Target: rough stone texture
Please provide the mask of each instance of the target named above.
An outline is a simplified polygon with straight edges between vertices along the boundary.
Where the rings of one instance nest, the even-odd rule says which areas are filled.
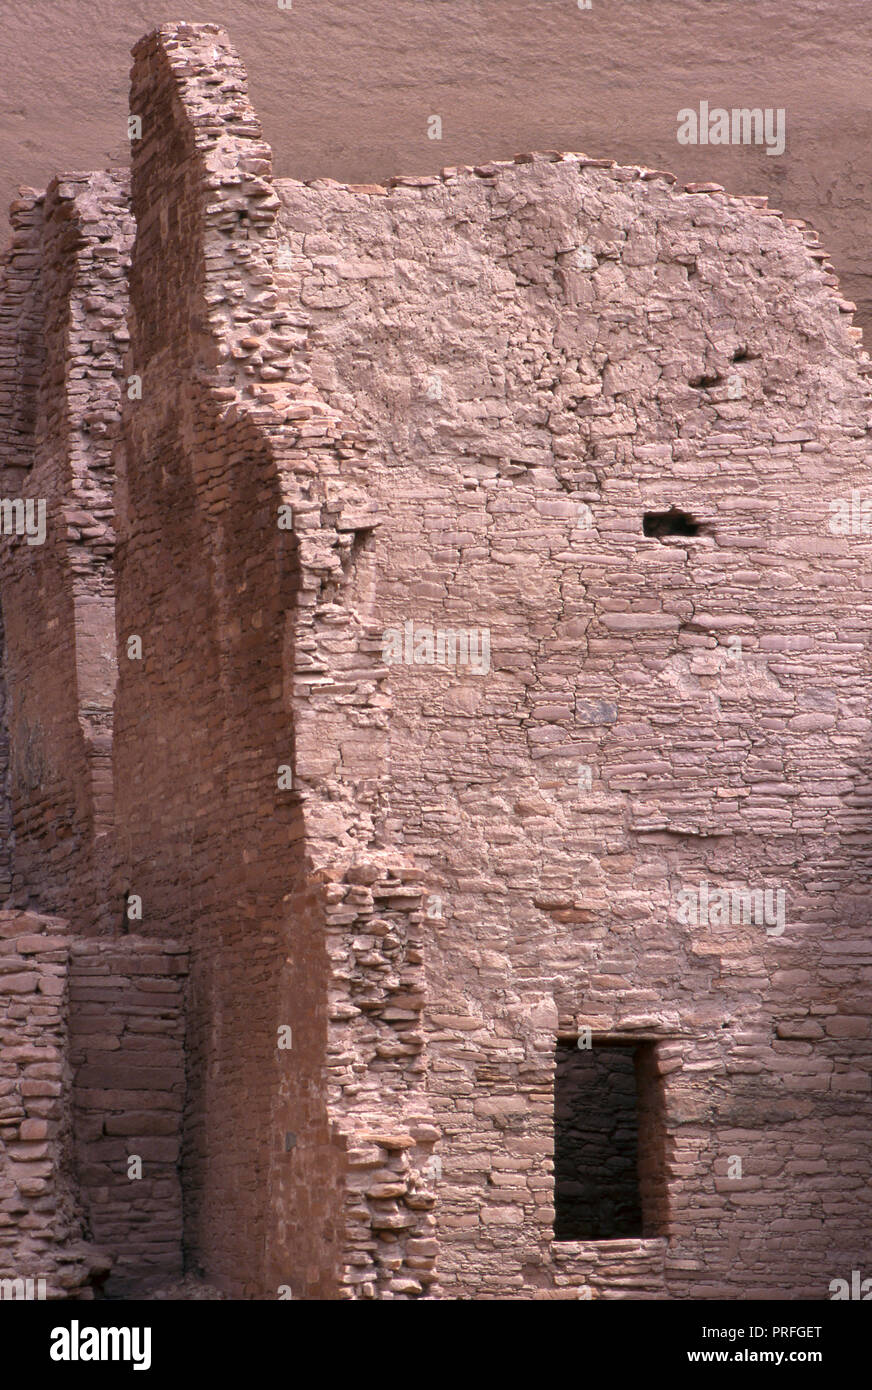
[[[322,609],[327,672],[338,683],[367,654],[382,708],[336,714],[337,688],[320,678],[295,720],[297,777],[316,802],[327,785],[334,819],[343,788],[354,815],[324,833],[339,849],[348,833],[401,847],[443,905],[425,937],[427,1093],[441,1131],[440,1281],[448,1294],[524,1292],[534,1269],[551,1269],[549,1167],[553,1026],[653,1037],[667,1133],[663,1171],[670,1242],[659,1289],[673,1296],[822,1296],[829,1266],[862,1257],[868,1216],[869,996],[867,782],[868,538],[831,534],[829,499],[847,497],[868,478],[868,364],[822,269],[815,235],[769,212],[764,200],[682,192],[643,172],[548,156],[362,193],[281,182],[277,279],[305,337],[309,369],[331,405],[356,419],[374,442],[363,464],[336,477],[337,494],[359,487],[381,519],[349,570],[340,611]],[[405,622],[491,631],[491,673],[380,664],[382,632]],[[678,921],[678,892],[702,883],[786,890],[789,927],[777,938],[760,925],[691,928]],[[642,517],[674,507],[689,511],[701,526],[694,539],[645,537]],[[858,1019],[854,1043],[837,1040],[842,1015]],[[725,1177],[730,1154],[743,1156],[743,1179]]]
[[[868,1256],[870,1153],[869,733],[870,536],[833,534],[829,506],[868,481],[869,364],[815,234],[753,199],[674,186],[671,174],[552,152],[354,190],[327,179],[276,182],[239,61],[219,27],[168,26],[136,45],[131,107],[144,121],[133,150],[130,291],[128,356],[102,390],[116,467],[116,550],[86,570],[104,622],[115,589],[114,819],[81,818],[79,876],[63,893],[51,817],[96,782],[83,737],[72,787],[52,790],[33,825],[17,812],[13,876],[81,924],[88,970],[113,963],[123,1048],[136,1050],[136,983],[114,962],[124,894],[142,898],[135,961],[168,954],[163,937],[190,950],[182,1159],[185,1268],[230,1296],[317,1298],[816,1298]],[[597,1045],[639,1041],[639,1174],[644,1236],[620,1241],[554,1242],[553,1167],[555,1047],[588,1027]],[[57,216],[50,196],[25,207],[2,302],[6,370],[1,437],[63,496],[37,447],[57,352],[48,305],[77,296],[77,277],[39,264]],[[14,679],[39,648],[26,572],[59,600],[58,638],[72,671],[84,642],[72,565],[54,582],[49,542],[43,559],[3,546],[12,768],[26,757]],[[385,632],[406,625],[490,633],[488,669],[386,661]],[[702,886],[786,893],[784,932],[756,920],[690,922],[679,894]],[[110,1096],[75,1112],[104,1165],[123,1161],[108,1137],[133,1101]],[[83,692],[38,674],[35,696],[82,724]],[[119,201],[100,259],[123,274],[131,224]],[[178,1067],[141,1078],[154,1109],[174,1114]],[[166,1283],[179,1273],[175,1198],[158,1230]],[[111,1048],[89,1042],[72,1055],[111,1093]],[[644,518],[677,510],[693,519],[674,535]],[[122,1271],[128,1287],[150,1275],[143,1252]],[[160,989],[167,1016],[178,1039],[177,991]],[[115,1248],[124,1220],[114,1200],[106,1229]],[[141,401],[120,389],[129,374],[142,375]]]
[[[31,913],[1,911],[0,916],[0,1280],[43,1279],[46,1298],[93,1297],[92,1278],[105,1275],[110,1261],[84,1240],[71,1165],[71,1075],[68,1056],[68,967],[70,942],[65,922]]]
[[[5,649],[5,641],[2,628],[2,612],[0,612],[0,893],[4,902],[12,890],[13,838],[10,787],[9,744],[6,688],[1,655]]]
[[[69,1056],[74,1075],[73,1120],[77,1182],[90,1236],[100,1247],[115,1252],[115,1261],[105,1289],[110,1298],[140,1293],[150,1285],[181,1276],[182,1216],[178,1166],[184,1093],[184,980],[187,954],[182,946],[164,939],[157,943],[130,937],[119,941],[78,940],[71,955]],[[133,1177],[130,1159],[141,1159],[141,1176]]]
[[[178,943],[125,938],[113,941],[72,937],[64,921],[29,913],[0,911],[0,1279],[45,1278],[46,1297],[92,1298],[96,1282],[112,1297],[141,1291],[181,1275],[182,1217],[178,1161],[184,1092],[184,979],[187,953]],[[132,1178],[127,1159],[135,1155],[142,1160],[140,1178]]]
[[[0,444],[0,491],[3,497],[45,502],[46,538],[41,546],[15,534],[4,539],[0,572],[5,631],[6,724],[10,737],[9,791],[14,830],[17,898],[66,915],[79,930],[105,928],[108,903],[106,835],[111,821],[111,714],[115,680],[112,551],[114,545],[111,454],[119,417],[121,352],[125,338],[127,252],[132,234],[125,177],[81,174],[54,181],[45,196],[23,198],[13,207],[14,247],[5,264],[0,295],[0,392],[4,405]]]
[[[182,1280],[163,1285],[153,1290],[137,1295],[144,1300],[159,1301],[225,1301],[227,1296],[219,1290],[191,1276],[187,1276]]]

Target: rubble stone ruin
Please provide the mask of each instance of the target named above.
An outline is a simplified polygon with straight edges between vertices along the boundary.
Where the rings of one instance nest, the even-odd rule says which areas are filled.
[[[175,24],[148,35],[133,50],[131,172],[69,173],[17,200],[0,290],[0,448],[2,452],[3,804],[0,808],[0,1278],[47,1280],[47,1297],[135,1296],[188,1278],[243,1299],[829,1298],[829,1282],[869,1266],[872,796],[872,549],[862,491],[869,479],[870,364],[815,232],[753,198],[580,154],[546,153],[367,186],[276,180],[236,53],[218,26]]]

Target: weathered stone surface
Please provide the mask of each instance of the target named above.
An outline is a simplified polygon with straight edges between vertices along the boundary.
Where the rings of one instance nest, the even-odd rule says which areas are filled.
[[[76,1188],[71,1179],[69,1160],[72,1143],[72,1112],[68,1066],[63,1067],[63,1082],[29,1081],[35,1069],[49,1063],[56,1073],[62,1069],[56,1059],[66,1055],[68,1043],[68,1003],[64,974],[61,988],[48,1000],[32,989],[25,995],[8,985],[12,975],[0,976],[0,1208],[6,1218],[0,1224],[0,1279],[45,1279],[45,1296],[52,1299],[88,1293],[93,1276],[106,1265],[102,1253],[81,1241],[82,1228]],[[43,969],[54,969],[60,941],[66,964],[70,939],[57,936],[57,923],[30,913],[3,913],[18,937],[28,940],[28,952],[18,962],[40,981]],[[44,954],[35,943],[44,938],[49,948]]]
[[[4,542],[2,565],[14,849],[8,880],[74,924],[67,963],[62,925],[13,913],[0,913],[0,1039],[17,1053],[0,1071],[0,1132],[21,1201],[57,1180],[64,1146],[76,1155],[79,1213],[112,1256],[120,1289],[180,1276],[182,1248],[211,1284],[236,1297],[368,1298],[825,1297],[830,1278],[863,1262],[868,1224],[872,951],[868,931],[869,535],[829,523],[868,483],[869,366],[809,230],[704,183],[682,190],[654,172],[548,151],[356,191],[331,180],[275,180],[239,62],[219,27],[178,25],[150,35],[135,48],[131,109],[148,113],[129,186],[109,175],[72,175],[21,205],[0,291],[0,444],[5,472],[50,495],[64,524],[42,548]],[[645,1238],[554,1242],[555,1048],[588,1028],[597,1042],[638,1042],[640,1175]],[[126,1175],[131,1155],[144,1158],[141,1187]],[[783,920],[764,913],[783,891]]]

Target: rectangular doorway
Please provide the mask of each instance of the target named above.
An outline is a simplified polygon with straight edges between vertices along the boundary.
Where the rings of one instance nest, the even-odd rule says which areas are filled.
[[[556,1055],[554,1109],[555,1241],[611,1240],[660,1234],[664,1212],[661,1105],[654,1065],[654,1043],[635,1039],[598,1041],[595,1037],[589,1048],[579,1047],[576,1042],[558,1042]]]

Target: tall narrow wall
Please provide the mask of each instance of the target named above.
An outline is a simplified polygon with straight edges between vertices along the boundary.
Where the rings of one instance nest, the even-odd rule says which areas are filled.
[[[105,931],[113,915],[108,900],[108,871],[111,858],[111,714],[115,677],[112,555],[114,542],[111,457],[120,417],[121,359],[125,338],[127,254],[131,232],[124,176],[77,174],[52,184],[44,197],[22,199],[13,212],[16,237],[0,282],[0,385],[3,407],[0,435],[0,493],[10,510],[0,548],[0,596],[4,619],[6,716],[10,754],[9,783],[15,847],[14,889],[18,900],[63,913],[79,930]],[[27,535],[18,517],[31,508]]]
[[[311,601],[313,567],[294,535],[278,530],[279,507],[315,485],[317,453],[333,426],[314,392],[291,387],[277,405],[268,384],[287,376],[293,317],[277,314],[265,255],[277,201],[269,183],[269,152],[247,99],[241,66],[216,26],[165,28],[136,46],[131,109],[143,117],[143,137],[134,147],[133,206],[138,225],[132,267],[130,370],[143,376],[143,400],[125,404],[125,446],[118,491],[118,599],[119,683],[115,764],[120,860],[127,887],[143,899],[142,932],[168,929],[192,948],[184,1166],[187,1256],[191,1264],[237,1297],[276,1297],[279,1286],[291,1286],[296,1296],[331,1296],[337,1289],[340,1140],[329,1128],[323,1095],[327,960],[318,896],[302,854],[303,819],[297,797],[279,787],[279,768],[293,761],[289,676],[295,657],[296,610]],[[268,363],[262,372],[245,373],[246,341],[264,341]],[[131,633],[142,637],[142,661],[125,656]],[[338,566],[329,553],[315,564]]]

